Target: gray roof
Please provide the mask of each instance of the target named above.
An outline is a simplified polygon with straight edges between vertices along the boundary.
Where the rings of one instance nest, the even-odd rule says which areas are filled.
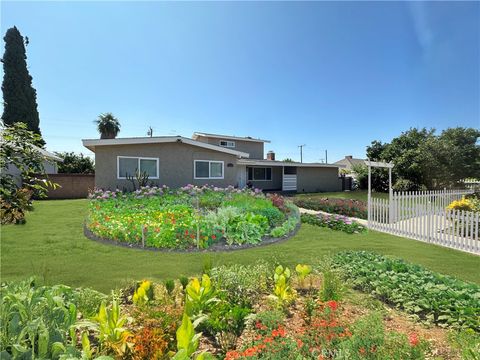
[[[350,166],[361,165],[365,165],[365,159],[353,158],[349,158],[345,157],[345,158],[338,161],[334,162],[334,164],[339,165]]]
[[[193,139],[195,139],[199,136],[215,138],[221,139],[232,140],[237,140],[254,142],[271,143],[269,142],[271,141],[262,139],[250,137],[250,136],[245,137],[241,137],[229,135],[225,135],[208,133],[199,132],[195,132],[192,136]]]

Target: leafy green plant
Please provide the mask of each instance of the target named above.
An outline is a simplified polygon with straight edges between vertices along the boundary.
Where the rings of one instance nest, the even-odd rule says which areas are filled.
[[[193,316],[201,314],[206,312],[214,303],[218,301],[218,298],[216,298],[216,292],[211,282],[210,278],[207,274],[203,274],[201,281],[197,277],[192,278],[186,287],[185,311],[188,316]]]
[[[181,285],[184,290],[185,290],[187,285],[188,285],[189,280],[188,277],[184,276],[181,276],[179,280]]]
[[[282,265],[278,265],[275,270],[274,275],[274,283],[273,294],[269,295],[269,298],[273,300],[278,308],[285,310],[290,303],[294,300],[296,295],[294,289],[290,285],[290,279],[291,273],[288,267],[283,267]]]
[[[268,291],[270,285],[271,279],[269,279],[270,273],[270,265],[265,262],[257,262],[256,264],[250,265],[244,265],[238,264],[215,267],[211,270],[211,275],[216,284],[218,289],[222,291],[222,294],[229,303],[250,307],[254,302],[258,301],[263,294]]]
[[[471,329],[467,329],[459,332],[451,332],[449,338],[450,342],[454,348],[458,349],[461,353],[462,359],[467,360],[480,360],[480,333],[476,332]]]
[[[120,357],[124,356],[130,349],[131,345],[128,340],[131,334],[125,327],[128,317],[120,314],[120,307],[117,300],[113,300],[112,303],[111,308],[107,308],[105,302],[102,302],[98,314],[93,319],[93,324],[92,328],[97,332],[102,351],[106,351],[108,353],[112,353]]]
[[[188,315],[184,313],[181,324],[176,333],[177,347],[177,352],[172,358],[172,360],[183,360],[192,359],[192,355],[195,360],[200,360],[213,359],[209,354],[205,352],[199,354],[195,356],[194,355],[198,348],[199,342],[199,338],[201,337],[201,333],[195,334],[194,326]]]
[[[166,289],[168,294],[171,295],[173,291],[175,288],[175,284],[174,280],[170,279],[168,279],[164,281],[165,289]]]
[[[21,224],[25,222],[25,213],[31,209],[32,204],[31,199],[33,194],[39,197],[46,197],[48,188],[56,188],[58,184],[51,182],[45,172],[44,161],[48,160],[42,153],[39,147],[43,142],[40,135],[28,130],[26,125],[22,122],[17,122],[7,126],[2,126],[5,124],[0,123],[3,128],[1,133],[0,152],[0,220],[1,224]],[[9,171],[9,167],[15,167],[19,173]]]
[[[291,202],[284,201],[284,206],[288,213],[287,220],[282,224],[272,229],[270,233],[271,237],[281,237],[286,236],[294,231],[300,222],[300,214],[298,208]]]
[[[75,350],[75,343],[70,342],[68,338],[75,339],[75,330],[73,326],[77,323],[77,308],[75,304],[76,294],[74,290],[66,286],[59,285],[51,287],[36,287],[34,279],[25,281],[8,283],[1,286],[0,293],[0,352],[1,358],[50,358],[59,345]]]
[[[102,302],[107,300],[107,296],[104,294],[89,288],[80,288],[76,290],[76,298],[77,308],[79,312],[84,316],[82,317],[88,318],[92,317],[96,315]]]
[[[310,265],[302,264],[297,264],[295,268],[295,270],[300,281],[301,286],[304,286],[304,283],[307,276],[312,272],[312,268]]]
[[[137,284],[135,291],[132,298],[133,303],[140,306],[145,304],[149,301],[153,299],[154,295],[152,283],[147,280],[145,280]]]
[[[480,287],[475,284],[467,283],[451,277],[442,275],[426,269],[420,266],[411,264],[399,259],[394,259],[373,253],[361,251],[357,252],[350,251],[337,254],[334,258],[334,265],[342,269],[346,276],[351,279],[355,288],[371,294],[380,300],[413,315],[416,319],[441,326],[447,326],[457,328],[470,328],[480,332],[480,319],[478,315],[480,292]]]
[[[245,326],[245,319],[250,313],[250,309],[239,305],[231,304],[226,301],[221,301],[212,310],[207,319],[199,325],[207,333],[214,337],[221,350],[224,352],[233,349],[237,339],[241,334]]]
[[[261,242],[263,236],[268,228],[268,221],[266,217],[262,215],[258,215],[248,212],[239,214],[233,218],[229,219],[225,235],[226,236],[227,244],[231,245],[234,244],[256,244]]]
[[[322,282],[319,295],[322,301],[337,300],[341,300],[344,289],[344,287],[341,279],[336,272],[331,269],[325,269],[322,274]]]

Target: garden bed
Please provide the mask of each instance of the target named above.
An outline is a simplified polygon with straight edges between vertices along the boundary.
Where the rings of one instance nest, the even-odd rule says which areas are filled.
[[[213,251],[234,250],[269,244],[288,239],[295,234],[300,225],[300,217],[298,209],[294,204],[278,195],[265,195],[259,190],[241,190],[230,187],[226,189],[206,186],[200,187],[190,185],[176,190],[171,190],[166,187],[144,187],[132,193],[127,193],[96,190],[91,194],[88,214],[84,228],[84,234],[91,239],[107,243],[130,247],[168,251],[203,251],[207,249]]]
[[[6,283],[0,288],[1,322],[6,325],[0,329],[0,358],[13,358],[124,359],[172,359],[176,360],[249,359],[281,360],[286,359],[369,359],[374,360],[397,359],[423,360],[432,359],[474,359],[480,348],[480,334],[477,329],[475,314],[465,311],[470,305],[459,302],[454,306],[465,320],[460,323],[445,322],[441,328],[434,322],[424,324],[412,320],[401,308],[394,309],[376,297],[353,290],[343,276],[352,272],[341,272],[336,269],[342,258],[322,258],[314,265],[299,264],[293,268],[261,261],[253,265],[205,266],[201,277],[169,279],[157,284],[147,280],[134,282],[108,296],[89,289],[74,289],[61,285],[39,287],[34,280]],[[363,267],[368,266],[376,267],[380,259],[373,254],[358,252],[341,255],[346,259]],[[449,303],[453,292],[470,285],[443,279],[450,289],[436,293],[437,300]],[[412,278],[393,283],[394,288],[392,293],[412,284]],[[392,267],[402,266],[414,269],[415,265],[392,260]],[[427,315],[435,313],[436,309],[425,309]],[[440,274],[430,273],[429,277],[443,278]],[[354,286],[359,283],[354,275]],[[34,345],[30,339],[37,339]]]

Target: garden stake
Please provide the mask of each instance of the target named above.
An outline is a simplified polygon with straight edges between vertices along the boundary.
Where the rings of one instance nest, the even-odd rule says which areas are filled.
[[[147,231],[147,227],[144,225],[142,228],[142,247],[145,247],[145,236]]]

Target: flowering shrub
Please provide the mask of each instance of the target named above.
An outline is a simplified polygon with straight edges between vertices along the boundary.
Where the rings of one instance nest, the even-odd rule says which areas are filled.
[[[342,231],[351,234],[356,233],[360,233],[366,231],[366,227],[344,216],[340,215],[326,215],[320,214],[316,215],[308,214],[301,214],[301,222],[306,223],[313,225],[330,228],[330,229]]]
[[[98,237],[113,239],[121,242],[149,247],[181,249],[192,248],[206,248],[223,239],[228,245],[256,244],[275,227],[281,226],[286,223],[285,230],[294,229],[300,220],[289,217],[285,220],[287,215],[260,191],[247,189],[237,189],[230,187],[224,189],[210,186],[201,186],[188,185],[177,190],[171,190],[167,187],[143,187],[131,193],[124,193],[120,190],[112,191],[95,189],[89,196],[91,200],[86,225],[89,230]],[[288,204],[283,210],[291,212],[292,204]],[[276,196],[275,201],[281,201]]]
[[[472,197],[466,198],[464,195],[461,200],[456,200],[450,203],[447,207],[447,209],[452,210],[459,210],[475,212],[480,212],[480,201],[478,198]]]
[[[330,199],[326,198],[322,199],[303,197],[301,198],[294,198],[294,203],[299,207],[312,210],[328,212],[329,213],[338,214],[351,217],[355,217],[363,219],[367,219],[367,205],[365,202],[356,200],[334,199]]]

